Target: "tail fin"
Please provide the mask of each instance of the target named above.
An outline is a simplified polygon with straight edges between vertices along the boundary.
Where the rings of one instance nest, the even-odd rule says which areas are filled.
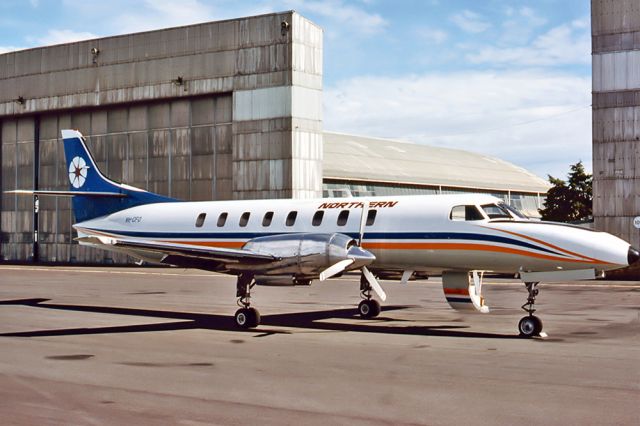
[[[76,222],[81,222],[140,205],[164,202],[174,202],[178,200],[149,192],[110,180],[102,174],[98,168],[85,143],[84,137],[78,130],[61,130],[63,141],[70,186],[69,195],[74,195],[72,202]]]

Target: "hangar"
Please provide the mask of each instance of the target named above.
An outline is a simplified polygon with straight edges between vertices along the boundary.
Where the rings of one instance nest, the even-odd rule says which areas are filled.
[[[378,195],[420,193],[482,192],[495,194],[534,215],[548,184],[524,170],[500,160],[463,151],[322,132],[322,28],[292,11],[23,50],[0,55],[0,134],[1,190],[26,189],[67,189],[68,183],[59,130],[76,127],[89,137],[89,144],[102,170],[113,179],[165,195],[188,200],[209,200],[319,197],[325,195]],[[0,209],[0,259],[7,261],[31,261],[88,263],[128,263],[127,257],[75,245],[69,199],[41,197],[35,209],[32,199],[2,193]]]
[[[544,196],[550,186],[548,182],[522,168],[497,158],[462,150],[422,145],[386,139],[349,135],[324,131],[323,136],[324,141],[323,182],[323,196],[340,196],[345,193],[355,196],[370,196],[467,193],[487,193],[498,197],[532,217],[540,217],[538,209],[542,207]]]

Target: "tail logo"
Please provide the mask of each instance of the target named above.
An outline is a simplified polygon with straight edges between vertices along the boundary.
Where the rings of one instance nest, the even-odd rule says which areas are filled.
[[[69,179],[72,186],[77,189],[82,187],[84,185],[87,175],[87,170],[89,167],[87,166],[85,161],[82,157],[76,156],[72,160],[69,166]]]

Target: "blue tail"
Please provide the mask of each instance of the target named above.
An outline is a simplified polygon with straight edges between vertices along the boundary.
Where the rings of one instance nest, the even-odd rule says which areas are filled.
[[[81,222],[129,208],[146,204],[179,201],[174,199],[115,182],[105,177],[98,168],[86,145],[82,134],[75,130],[62,130],[62,137],[64,141],[64,148],[70,185],[70,192],[79,194],[73,197],[72,203],[76,222]]]

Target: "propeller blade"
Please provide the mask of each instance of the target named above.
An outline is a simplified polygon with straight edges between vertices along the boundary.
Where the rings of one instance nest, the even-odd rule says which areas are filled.
[[[413,270],[404,270],[401,280],[401,284],[407,284],[414,272]]]
[[[369,206],[369,202],[367,201],[363,201],[362,214],[361,213],[359,232],[358,246],[361,246],[364,234],[364,231],[368,214]]]
[[[382,301],[386,301],[386,294],[376,279],[370,271],[366,267],[362,267],[362,272],[365,277],[374,291]]]
[[[323,281],[339,273],[344,271],[348,266],[356,261],[353,259],[345,259],[334,264],[326,269],[320,273],[319,278],[320,281]]]

